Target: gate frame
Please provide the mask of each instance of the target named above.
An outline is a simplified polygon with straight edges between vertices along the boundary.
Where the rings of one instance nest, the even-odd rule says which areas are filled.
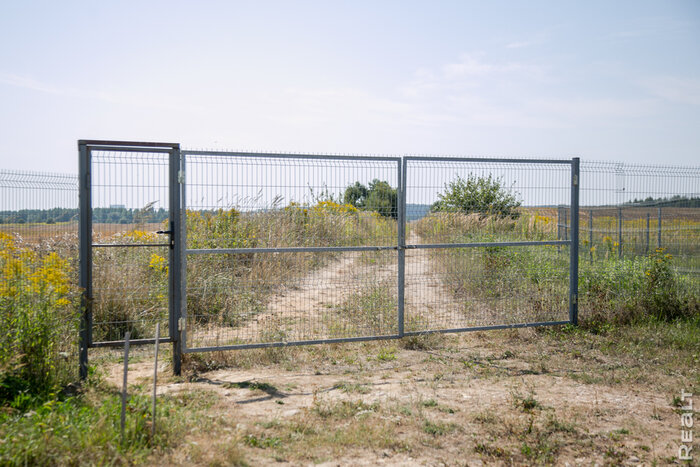
[[[182,212],[186,214],[186,174],[187,176],[186,163],[187,156],[202,156],[244,158],[297,159],[313,160],[358,161],[358,160],[384,162],[395,164],[397,173],[397,220],[398,224],[396,240],[390,245],[374,246],[331,246],[257,248],[215,248],[190,250],[186,249],[186,223],[182,224],[183,231],[182,240],[182,266],[185,271],[187,256],[193,254],[262,253],[305,252],[381,251],[397,250],[399,260],[399,270],[403,272],[402,224],[402,211],[400,206],[402,179],[402,157],[355,156],[312,154],[266,153],[187,150],[181,150],[183,172],[182,183]],[[187,299],[186,274],[182,274],[182,297],[180,314],[182,322],[180,339],[182,343],[182,353],[194,353],[210,351],[233,350],[310,345],[332,343],[355,342],[398,339],[404,337],[403,326],[403,304],[404,284],[403,275],[398,277],[397,286],[398,297],[397,312],[397,333],[377,336],[369,336],[317,339],[283,342],[268,342],[189,348],[187,346],[187,314],[186,303]]]
[[[564,159],[465,158],[412,156],[394,157],[350,156],[180,150],[180,143],[168,143],[92,140],[79,140],[79,261],[79,284],[82,289],[79,345],[80,379],[86,379],[88,372],[88,348],[94,347],[121,346],[124,341],[92,342],[92,188],[91,184],[92,150],[122,152],[169,153],[169,232],[169,258],[169,338],[160,338],[158,342],[173,342],[173,372],[180,375],[182,354],[206,351],[277,347],[329,343],[397,339],[407,336],[435,333],[450,333],[567,324],[578,325],[579,206],[580,158]],[[358,251],[373,251],[378,250],[396,250],[398,256],[397,295],[397,333],[388,335],[243,344],[215,347],[187,348],[186,335],[186,263],[188,254],[252,252],[263,253],[287,252]],[[188,250],[186,243],[186,191],[185,168],[187,155],[322,160],[359,160],[391,162],[397,165],[397,239],[393,245],[373,246],[208,249]],[[570,189],[571,235],[567,240],[543,241],[463,243],[453,244],[406,244],[406,198],[409,161],[429,161],[571,165]],[[569,320],[538,322],[404,332],[405,295],[405,250],[410,249],[463,248],[491,246],[534,246],[539,245],[566,245],[570,247],[569,275]],[[138,339],[131,344],[153,344],[156,339]]]
[[[92,306],[93,302],[92,259],[93,240],[92,223],[92,151],[96,150],[128,153],[132,152],[149,153],[169,153],[168,175],[169,221],[169,230],[162,233],[169,233],[169,241],[162,246],[169,246],[169,287],[168,296],[169,318],[169,337],[159,338],[159,342],[173,342],[173,370],[176,375],[181,374],[181,343],[178,330],[181,295],[180,285],[181,267],[181,253],[179,246],[182,228],[180,173],[180,143],[168,143],[98,140],[78,140],[79,160],[79,285],[82,291],[81,300],[81,315],[79,341],[79,378],[84,380],[88,375],[88,349],[92,347],[111,347],[123,345],[124,341],[94,342],[92,336]],[[132,345],[154,343],[156,338],[131,340]]]
[[[407,190],[405,184],[408,177],[408,161],[478,162],[485,163],[531,164],[558,164],[571,166],[570,193],[571,225],[571,238],[567,240],[545,241],[488,242],[468,243],[451,243],[406,245],[404,240],[403,249],[427,249],[466,248],[496,246],[501,247],[552,245],[568,245],[570,249],[569,278],[569,320],[522,323],[493,325],[448,329],[440,329],[408,332],[403,335],[411,336],[435,333],[450,333],[547,326],[571,324],[578,325],[578,285],[579,221],[578,217],[579,209],[580,158],[564,159],[491,158],[468,157],[420,156],[404,156],[403,161],[403,175],[404,185],[402,190],[401,209],[404,213],[405,219],[406,201],[405,194]]]

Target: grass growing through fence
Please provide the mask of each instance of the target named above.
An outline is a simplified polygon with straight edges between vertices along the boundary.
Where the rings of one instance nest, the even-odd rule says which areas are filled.
[[[69,370],[67,363],[73,365],[79,320],[77,309],[77,291],[71,282],[71,274],[68,262],[54,252],[41,255],[33,249],[19,245],[12,236],[0,232],[0,269],[2,273],[0,280],[0,403],[22,409],[36,396],[48,393],[71,381],[74,373]]]
[[[592,324],[611,322],[621,323],[647,316],[668,320],[697,316],[700,312],[700,293],[695,276],[682,274],[681,270],[688,267],[686,259],[673,256],[664,249],[657,249],[648,255],[618,257],[615,243],[610,239],[602,239],[605,253],[590,261],[588,251],[581,249],[579,265],[579,309],[582,318]],[[545,318],[568,308],[568,248],[545,246],[541,247],[484,247],[464,249],[459,248],[433,252],[434,259],[444,283],[456,297],[469,303],[466,314],[474,314],[480,303],[494,303],[499,300],[508,300],[510,307],[516,311],[522,308],[523,318],[530,320]],[[452,243],[513,240],[524,241],[551,239],[556,232],[556,224],[551,218],[524,211],[517,219],[482,216],[476,214],[446,213],[431,214],[417,222],[415,228],[424,241]]]

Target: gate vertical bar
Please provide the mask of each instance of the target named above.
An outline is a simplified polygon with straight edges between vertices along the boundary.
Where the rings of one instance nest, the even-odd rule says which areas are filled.
[[[657,248],[662,248],[662,209],[660,205],[658,208],[658,219],[657,223],[658,231]]]
[[[170,215],[170,266],[169,289],[170,293],[169,308],[169,326],[171,339],[173,343],[173,371],[175,375],[181,375],[182,343],[180,337],[179,329],[181,304],[182,300],[181,280],[182,270],[182,251],[181,234],[182,228],[180,178],[180,167],[181,161],[179,144],[175,146],[169,153],[169,193]]]
[[[622,258],[623,250],[623,214],[622,207],[619,207],[618,210],[618,257]]]
[[[398,170],[398,187],[399,191],[398,208],[398,287],[398,334],[400,338],[404,336],[405,287],[405,258],[406,236],[406,182],[407,172],[406,174],[407,162],[403,157],[397,164]]]
[[[650,215],[651,214],[647,213],[646,218],[646,237],[645,250],[645,254],[648,254],[649,250],[650,242]]]
[[[578,325],[578,273],[579,251],[579,195],[580,173],[580,158],[576,157],[572,159],[571,172],[571,227],[570,260],[570,280],[569,317],[571,324]]]
[[[593,209],[589,210],[589,241],[590,261],[593,262],[594,247],[593,242]]]
[[[180,351],[187,348],[187,222],[187,203],[186,192],[187,188],[186,181],[186,155],[180,153],[178,180],[178,184],[180,195],[180,225],[179,229],[180,249],[180,268],[181,272],[180,277],[180,307],[177,312],[178,320],[176,330],[179,340]]]
[[[91,276],[92,270],[92,257],[91,253],[92,233],[91,205],[90,152],[85,142],[81,140],[78,144],[79,148],[79,268],[79,285],[82,290],[81,303],[81,315],[79,341],[79,376],[81,380],[86,379],[88,374],[88,349],[91,338],[90,334],[91,328],[90,318],[91,312],[92,284]]]

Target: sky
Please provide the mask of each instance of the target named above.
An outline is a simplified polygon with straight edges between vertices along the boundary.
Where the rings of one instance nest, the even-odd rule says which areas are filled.
[[[96,139],[176,142],[189,149],[396,155],[450,155],[496,157],[542,157],[685,165],[700,165],[700,1],[488,1],[224,1],[16,2],[0,1],[0,168],[77,173],[77,139]]]

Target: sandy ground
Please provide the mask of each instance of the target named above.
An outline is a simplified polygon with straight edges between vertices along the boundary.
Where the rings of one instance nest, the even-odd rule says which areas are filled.
[[[195,432],[173,452],[153,462],[165,464],[227,464],[216,456],[223,443],[235,436],[249,465],[524,465],[540,463],[562,465],[644,465],[671,463],[677,451],[680,425],[667,388],[648,381],[633,386],[617,383],[614,373],[625,365],[596,352],[578,362],[567,355],[568,349],[544,342],[535,330],[471,333],[445,338],[433,348],[411,349],[393,342],[323,346],[298,350],[288,356],[234,368],[191,374],[186,380],[163,376],[157,394],[205,393],[213,402],[210,416],[222,420],[222,427],[206,433]],[[318,322],[307,310],[325,310],[329,300],[345,300],[344,292],[302,289],[284,291],[270,300],[267,311],[245,326],[250,334],[281,319]],[[309,453],[285,428],[311,419],[321,430],[346,430],[360,423],[389,428],[392,438],[406,443],[404,448],[378,446],[370,439],[340,448],[321,442]],[[455,308],[455,303],[432,271],[428,261],[419,261],[412,270],[408,280],[420,280],[420,288],[407,285],[406,307],[427,302],[439,308]],[[325,280],[340,280],[355,268],[356,256],[346,255],[316,271],[304,283],[311,287]],[[336,406],[345,401],[374,408],[365,420],[361,411],[346,420],[325,420],[313,418],[319,407]],[[246,436],[265,436],[268,431],[286,442],[283,447],[264,449],[239,442]],[[152,379],[152,360],[131,364],[129,381],[146,385]],[[446,424],[451,430],[441,437],[425,433],[426,420]],[[395,263],[376,266],[375,278],[378,282],[395,273]],[[113,364],[108,371],[107,380],[118,387],[121,383],[121,365]],[[602,376],[602,380],[582,381],[581,372],[588,370]],[[523,399],[536,401],[532,410],[524,410]],[[530,444],[544,454],[528,455]],[[161,375],[169,371],[167,362],[162,363]],[[546,451],[549,440],[554,446],[550,456]],[[192,445],[200,446],[195,457]],[[550,428],[560,422],[567,427]],[[294,308],[302,302],[305,309]]]

